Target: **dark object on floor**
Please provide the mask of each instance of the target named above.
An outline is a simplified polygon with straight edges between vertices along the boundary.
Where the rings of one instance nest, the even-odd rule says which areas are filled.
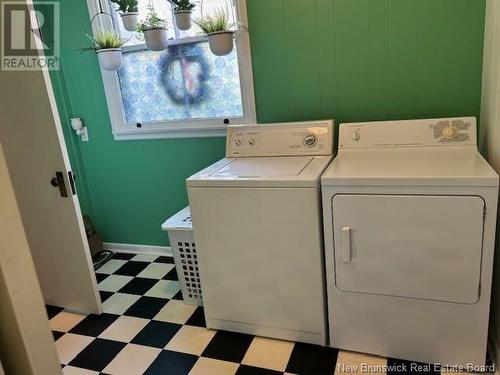
[[[101,250],[101,251],[92,256],[93,263],[94,267],[94,270],[96,270],[109,260],[114,257],[114,253],[108,250]]]
[[[97,232],[92,224],[90,217],[87,215],[83,215],[84,225],[87,238],[94,266],[94,270],[96,270],[113,257],[113,252],[103,249],[103,241],[101,235]]]
[[[93,256],[97,254],[103,250],[103,242],[102,238],[100,234],[96,232],[92,236],[87,238],[92,256]]]
[[[92,257],[103,251],[103,243],[101,235],[97,232],[92,224],[90,217],[87,215],[83,215],[84,224],[85,230],[89,245]]]

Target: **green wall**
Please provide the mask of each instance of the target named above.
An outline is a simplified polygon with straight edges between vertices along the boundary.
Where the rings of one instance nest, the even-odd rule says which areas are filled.
[[[482,0],[247,0],[258,119],[263,122],[332,118],[341,121],[415,118],[462,115],[479,116],[481,85],[482,48],[485,4]],[[89,19],[85,0],[61,1],[62,41],[61,72],[52,75],[63,123],[68,126],[69,117],[82,117],[89,130],[90,142],[82,143],[66,130],[73,165],[80,176],[79,184],[82,207],[91,215],[106,241],[113,242],[161,245],[169,243],[159,227],[162,221],[187,204],[185,178],[223,156],[225,140],[221,138],[131,141],[113,141],[97,58],[92,54],[81,55],[77,50],[87,44],[84,33],[89,31]]]
[[[261,0],[248,0],[249,19],[258,114],[261,121],[275,121],[330,117],[343,121],[353,120],[395,119],[457,115],[479,115],[485,0],[329,0],[301,1],[297,0],[269,1],[263,10]]]

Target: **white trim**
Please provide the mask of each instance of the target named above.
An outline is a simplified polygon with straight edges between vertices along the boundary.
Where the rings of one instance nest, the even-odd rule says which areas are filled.
[[[136,134],[136,132],[128,134],[114,134],[114,140],[134,140],[157,139],[182,138],[196,138],[219,137],[226,137],[227,132],[226,127],[224,127],[209,129],[211,128],[199,128],[188,130],[188,129],[164,130],[166,129],[155,131],[146,131]]]
[[[253,74],[250,41],[248,29],[248,21],[246,0],[233,0],[236,10],[236,21],[238,24],[239,29],[236,34],[235,43],[237,50],[240,78],[240,83],[243,106],[245,121],[241,123],[257,123],[253,78]]]
[[[143,254],[165,256],[173,256],[171,247],[165,246],[143,245],[135,244],[113,243],[107,242],[103,242],[103,249],[108,250],[115,252],[127,253],[132,254]]]
[[[208,119],[195,119],[175,121],[158,121],[143,123],[143,127],[137,127],[135,123],[126,123],[119,81],[117,72],[104,71],[101,66],[101,70],[113,135],[115,140],[126,140],[170,138],[205,137],[221,137],[225,136],[227,125],[223,123],[224,118]],[[240,28],[236,33],[235,42],[238,59],[240,79],[241,96],[243,108],[243,117],[229,118],[230,124],[241,124],[256,123],[256,114],[249,35],[247,31],[247,14],[246,0],[234,0],[236,11],[237,22]],[[93,29],[108,28],[113,26],[109,17],[97,17],[92,25]],[[87,0],[90,17],[94,16],[99,11],[97,0]],[[206,37],[193,37],[171,42],[172,45],[184,43],[193,43],[206,40]],[[124,47],[125,51],[144,49],[142,45],[130,47]],[[110,12],[110,6],[106,0],[102,4],[104,12]]]

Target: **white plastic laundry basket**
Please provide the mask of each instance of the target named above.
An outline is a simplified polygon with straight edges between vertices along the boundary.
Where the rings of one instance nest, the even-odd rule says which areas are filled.
[[[202,305],[202,295],[198,264],[198,260],[196,252],[196,245],[194,239],[190,209],[188,206],[170,218],[162,224],[162,230],[168,232],[177,273],[181,287],[184,303],[192,305]]]

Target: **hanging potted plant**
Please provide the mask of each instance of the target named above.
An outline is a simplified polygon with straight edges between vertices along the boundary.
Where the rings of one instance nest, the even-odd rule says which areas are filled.
[[[126,42],[117,32],[106,30],[97,30],[93,36],[86,34],[92,43],[92,46],[83,50],[92,50],[96,52],[100,64],[106,71],[116,71],[120,69],[123,64],[122,47]]]
[[[208,16],[194,21],[203,31],[206,35],[208,39],[210,49],[212,53],[218,56],[223,56],[229,54],[233,49],[233,39],[234,31],[231,29],[232,25],[228,22],[229,17],[226,11],[220,9],[212,16]]]
[[[110,0],[114,3],[118,5],[118,10],[122,19],[123,24],[124,28],[128,31],[136,31],[139,18],[138,7],[138,0]]]
[[[144,36],[145,42],[148,49],[155,51],[160,51],[166,49],[168,45],[168,39],[166,22],[158,16],[151,4],[148,7],[149,12],[147,17],[142,21],[138,23],[137,31],[142,32]]]
[[[191,3],[190,0],[170,0],[174,5],[174,11],[175,21],[178,29],[183,30],[189,30],[191,27],[191,16],[192,10],[195,6],[195,4]]]

